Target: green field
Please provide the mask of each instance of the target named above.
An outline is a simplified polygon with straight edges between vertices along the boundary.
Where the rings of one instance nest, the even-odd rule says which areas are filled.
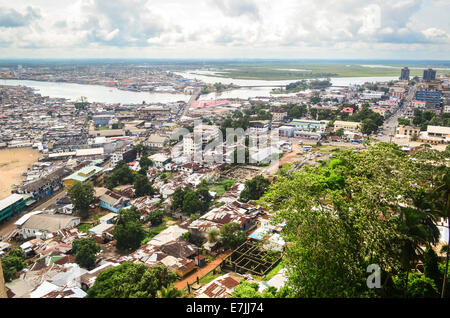
[[[243,79],[268,80],[286,80],[308,78],[346,77],[383,77],[400,76],[400,71],[403,66],[408,66],[410,69],[410,77],[423,76],[423,70],[428,66],[409,66],[406,61],[404,65],[395,65],[383,64],[381,65],[391,66],[394,68],[378,67],[365,67],[363,62],[360,64],[330,63],[289,63],[285,64],[281,63],[235,64],[231,64],[218,70],[216,74],[211,76],[228,78]],[[450,74],[450,70],[437,70],[437,74]],[[293,71],[295,70],[308,70],[306,71]]]

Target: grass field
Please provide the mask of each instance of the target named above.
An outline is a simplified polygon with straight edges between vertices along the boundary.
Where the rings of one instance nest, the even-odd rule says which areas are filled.
[[[424,65],[414,66],[410,66],[405,62],[405,65],[396,65],[382,64],[390,67],[365,67],[363,61],[361,64],[327,63],[280,63],[272,64],[268,63],[248,64],[231,64],[218,71],[214,76],[227,78],[265,80],[286,80],[306,78],[348,77],[381,77],[400,76],[400,71],[403,66],[409,66],[410,68],[410,77],[423,76],[423,69],[428,67]],[[437,74],[450,74],[450,70],[437,70]],[[449,69],[450,65],[443,65]],[[294,71],[296,70],[307,70],[305,71]]]

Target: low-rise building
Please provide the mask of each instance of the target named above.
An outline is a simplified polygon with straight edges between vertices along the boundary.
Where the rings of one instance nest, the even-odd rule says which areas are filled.
[[[360,122],[342,121],[338,121],[338,120],[334,122],[334,132],[335,132],[340,129],[344,129],[344,131],[358,132],[361,128],[361,124]]]

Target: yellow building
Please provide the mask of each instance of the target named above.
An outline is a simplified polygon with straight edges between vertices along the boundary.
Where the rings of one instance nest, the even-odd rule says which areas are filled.
[[[335,121],[334,124],[334,132],[335,132],[340,129],[342,129],[345,131],[355,132],[359,132],[361,128],[361,124],[360,122],[342,121]]]
[[[95,166],[87,166],[75,172],[71,175],[63,179],[66,192],[73,185],[78,181],[83,183],[88,181],[92,181],[95,183],[99,183],[101,184],[103,180],[103,176],[101,173],[103,169],[99,167]]]

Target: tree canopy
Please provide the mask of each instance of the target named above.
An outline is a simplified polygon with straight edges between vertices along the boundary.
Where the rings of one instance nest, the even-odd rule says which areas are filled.
[[[157,297],[159,291],[163,288],[167,288],[176,280],[176,276],[173,272],[169,271],[167,267],[160,265],[156,265],[150,269],[143,264],[139,264],[126,262],[118,266],[106,270],[100,273],[96,279],[94,284],[87,292],[89,298],[153,298]]]
[[[288,243],[285,253],[285,262],[289,275],[290,295],[296,297],[358,297],[383,295],[390,277],[410,270],[415,262],[416,255],[411,251],[418,251],[419,244],[436,243],[436,226],[433,220],[433,213],[427,207],[426,193],[430,193],[431,188],[429,182],[432,170],[422,169],[418,162],[407,156],[394,144],[379,143],[364,151],[355,152],[349,151],[340,153],[320,167],[306,167],[287,176],[280,176],[276,183],[272,185],[260,201],[264,206],[276,212],[275,220],[287,223],[282,234]],[[379,264],[384,276],[383,287],[379,290],[369,289],[366,284],[367,275],[366,270],[369,264]]]
[[[68,195],[70,198],[72,203],[75,210],[78,211],[83,218],[87,217],[89,213],[89,206],[93,203],[95,199],[94,194],[94,188],[91,182],[83,183],[77,181],[75,184],[70,187],[68,191]]]

